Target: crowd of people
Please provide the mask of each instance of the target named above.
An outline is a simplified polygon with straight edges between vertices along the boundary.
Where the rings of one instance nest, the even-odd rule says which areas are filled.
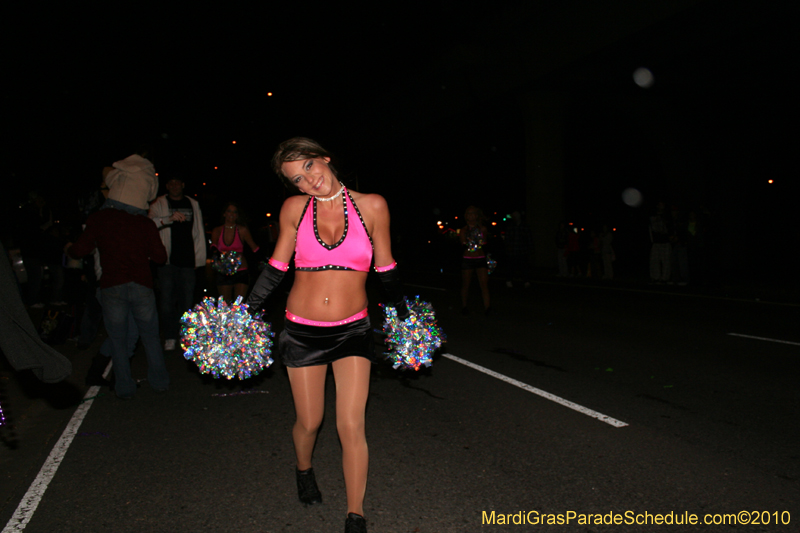
[[[705,217],[698,216],[698,211],[672,206],[669,210],[664,202],[657,202],[640,231],[626,226],[626,241],[621,243],[624,259],[623,276],[634,279],[649,276],[650,283],[682,286],[691,283],[703,283],[707,276],[709,227]],[[469,314],[467,305],[473,273],[477,279],[487,315],[490,301],[487,273],[491,273],[494,264],[499,264],[499,276],[508,288],[520,287],[529,288],[533,274],[534,240],[532,231],[518,210],[503,218],[503,222],[490,224],[479,208],[471,205],[464,214],[467,225],[454,232],[463,248],[461,297],[463,314]],[[543,267],[536,270],[540,276],[554,275],[560,278],[576,278],[609,281],[616,279],[615,267],[618,254],[616,228],[600,223],[584,226],[563,221],[557,225],[552,242],[552,249],[555,253],[554,267]]]
[[[153,165],[142,150],[103,169],[98,194],[83,204],[87,215],[81,229],[56,235],[50,231],[55,222],[45,200],[34,194],[22,210],[28,232],[11,236],[11,245],[21,248],[25,269],[31,276],[23,286],[28,307],[67,305],[60,299],[65,283],[54,267],[73,268],[80,273],[71,281],[83,286],[70,301],[83,309],[79,342],[83,348],[92,344],[102,321],[108,336],[93,364],[86,383],[103,384],[99,371],[111,358],[116,396],[123,400],[133,400],[138,389],[129,362],[139,341],[147,359],[147,384],[157,392],[167,392],[171,381],[163,353],[178,348],[180,316],[194,304],[197,270],[207,265],[207,255],[240,254],[233,272],[216,272],[214,280],[218,293],[227,301],[247,296],[254,270],[244,254],[246,244],[252,254],[260,250],[237,203],[225,203],[220,222],[207,240],[203,214],[197,201],[184,194],[185,184],[179,176],[165,177],[166,194],[156,197],[160,181]],[[367,532],[363,506],[369,462],[364,420],[372,365],[376,360],[367,305],[366,286],[367,272],[375,270],[384,287],[387,302],[394,307],[400,320],[410,315],[391,250],[388,206],[381,196],[348,189],[339,179],[328,152],[312,139],[294,138],[281,144],[273,159],[273,168],[291,193],[281,209],[279,234],[270,260],[263,265],[246,301],[251,312],[257,313],[293,263],[296,270],[286,306],[285,322],[275,351],[287,369],[297,416],[292,434],[296,455],[296,475],[299,500],[307,506],[323,502],[312,467],[312,455],[323,416],[327,368],[330,364],[337,385],[336,412],[347,498],[346,532]],[[50,267],[50,294],[45,297],[41,281],[45,268]]]
[[[277,341],[276,354],[287,369],[297,416],[291,435],[295,446],[298,499],[307,506],[323,502],[312,467],[313,451],[324,412],[325,382],[329,364],[337,384],[336,409],[347,498],[347,532],[367,531],[363,511],[368,469],[368,451],[364,427],[371,363],[376,362],[366,296],[367,273],[373,268],[382,282],[387,301],[402,319],[409,315],[392,252],[387,202],[380,196],[348,189],[340,180],[329,153],[312,139],[294,138],[282,143],[273,157],[273,169],[292,193],[281,208],[279,231],[271,258],[256,269],[245,253],[255,254],[262,250],[250,230],[238,202],[224,203],[218,225],[207,233],[199,202],[184,193],[186,185],[179,175],[169,175],[162,181],[167,193],[157,197],[159,178],[143,150],[103,169],[98,192],[82,204],[86,217],[81,229],[63,230],[55,221],[45,199],[32,192],[20,211],[20,226],[13,243],[20,249],[28,278],[23,295],[29,307],[62,306],[70,300],[83,308],[78,346],[85,348],[93,343],[102,322],[109,336],[92,364],[87,384],[103,384],[99,370],[112,360],[116,396],[126,401],[134,398],[138,386],[131,373],[130,361],[139,340],[147,357],[148,385],[161,393],[171,385],[163,353],[178,348],[181,315],[195,304],[198,270],[207,266],[208,259],[237,254],[235,269],[215,272],[214,281],[218,294],[229,303],[240,296],[257,313],[294,263],[294,277],[286,305],[285,323]],[[484,315],[492,314],[489,275],[497,264],[490,251],[502,256],[502,276],[507,287],[530,287],[534,238],[521,213],[515,211],[501,231],[494,232],[480,207],[469,206],[459,230],[462,314],[468,314],[472,280],[477,279]],[[688,282],[692,243],[701,230],[691,212],[685,219],[659,203],[647,229],[651,241],[650,272],[653,282]],[[585,230],[563,222],[555,233],[557,276],[614,279],[614,230],[606,226]],[[50,293],[45,297],[42,282],[44,270],[50,273]]]

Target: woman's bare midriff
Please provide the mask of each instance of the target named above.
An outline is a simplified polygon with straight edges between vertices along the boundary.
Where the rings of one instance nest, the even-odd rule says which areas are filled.
[[[367,276],[367,272],[331,270],[333,271],[295,271],[295,280],[287,301],[287,310],[296,315],[310,320],[332,322],[352,316],[367,307],[367,299],[365,285]]]

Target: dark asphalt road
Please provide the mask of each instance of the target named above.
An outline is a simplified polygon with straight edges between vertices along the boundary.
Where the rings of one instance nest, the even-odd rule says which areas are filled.
[[[433,302],[448,336],[447,352],[629,424],[619,429],[443,357],[421,373],[399,373],[382,364],[374,368],[368,412],[371,469],[365,509],[371,533],[514,531],[800,531],[800,391],[800,346],[729,335],[733,333],[800,343],[799,306],[666,292],[540,282],[529,289],[510,291],[493,279],[494,316],[460,315],[457,279],[417,279],[415,284],[444,289],[411,288]],[[132,402],[119,401],[104,389],[92,404],[25,532],[325,532],[342,530],[345,502],[333,406],[334,386],[329,378],[326,418],[315,454],[315,467],[326,504],[305,510],[296,500],[290,432],[294,413],[284,369],[278,366],[247,382],[216,381],[202,376],[175,352],[167,357],[173,384],[168,394],[156,394],[144,383]],[[79,352],[68,345],[62,347],[76,365],[75,379],[54,388],[36,384],[34,379],[3,370],[0,393],[13,427],[0,429],[0,526],[7,524],[75,411],[74,403],[86,392],[80,381],[93,351]],[[770,525],[581,525],[575,517],[569,525],[485,525],[481,518],[530,512],[563,514],[651,514],[698,515],[767,511]],[[145,376],[143,355],[134,360],[139,376]],[[775,525],[776,518],[785,520],[789,511],[790,525]]]

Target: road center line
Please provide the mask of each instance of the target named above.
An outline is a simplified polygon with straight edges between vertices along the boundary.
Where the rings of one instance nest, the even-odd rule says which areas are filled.
[[[93,402],[92,398],[96,396],[100,390],[100,386],[92,386],[86,393],[83,401],[77,408],[70,421],[49,455],[34,481],[21,501],[14,514],[1,533],[10,533],[23,531],[31,519],[43,496],[50,482],[53,478],[82,422]]]
[[[500,380],[547,399],[569,408],[618,428],[628,426],[628,424],[603,414],[574,403],[532,386],[498,373],[486,368],[450,354],[442,354],[442,356],[496,378]]]
[[[786,344],[791,345],[800,346],[800,343],[782,340],[760,337],[747,335],[734,333],[728,333],[729,336],[735,336],[739,337],[752,339],[765,341]]]

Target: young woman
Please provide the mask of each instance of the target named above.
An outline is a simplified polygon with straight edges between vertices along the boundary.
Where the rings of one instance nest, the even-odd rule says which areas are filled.
[[[396,266],[391,251],[388,207],[382,196],[349,191],[339,180],[328,153],[315,141],[305,138],[293,138],[281,144],[273,158],[273,168],[289,187],[302,194],[286,199],[280,213],[280,232],[273,255],[258,280],[247,303],[257,310],[282,277],[295,253],[295,279],[287,301],[285,326],[277,342],[278,355],[287,367],[297,416],[293,431],[296,458],[298,494],[304,504],[320,503],[322,499],[312,468],[312,454],[324,411],[324,386],[328,363],[332,366],[336,387],[337,428],[342,448],[348,510],[346,532],[366,532],[363,509],[368,467],[368,450],[365,435],[365,411],[373,352],[365,286],[369,267],[373,264],[400,316],[407,316],[408,312],[400,292]]]
[[[468,314],[467,302],[473,270],[476,274],[482,295],[485,315],[490,315],[490,296],[488,286],[488,274],[487,259],[485,249],[488,239],[488,232],[485,222],[485,218],[481,210],[474,206],[469,206],[465,213],[466,226],[461,229],[460,234],[461,243],[465,248],[462,258],[462,287],[461,291],[462,307],[462,314]]]
[[[215,279],[219,295],[223,296],[229,304],[239,296],[244,297],[249,286],[249,279],[247,259],[244,255],[244,242],[248,245],[253,252],[257,252],[259,248],[255,243],[246,224],[240,216],[238,204],[228,201],[222,213],[223,225],[214,228],[211,239],[213,248],[223,253],[232,251],[239,252],[242,262],[234,275],[226,275],[219,272],[215,273]]]

